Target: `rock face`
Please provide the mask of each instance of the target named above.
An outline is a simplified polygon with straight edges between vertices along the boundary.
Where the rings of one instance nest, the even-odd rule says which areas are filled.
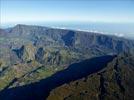
[[[67,46],[65,47],[76,49],[80,51],[92,50],[92,49],[96,51],[96,50],[101,52],[104,53],[119,53],[125,51],[125,52],[134,50],[134,41],[121,38],[113,36],[104,35],[97,33],[88,32],[69,30],[48,28],[46,27],[35,26],[21,25],[17,25],[14,27],[6,30],[7,34],[10,34],[7,36],[11,38],[9,39],[15,38],[16,44],[24,45],[30,42],[31,43],[38,47],[41,46],[51,46],[62,47]],[[12,43],[11,45],[13,48],[15,44]],[[23,41],[20,43],[21,39]],[[17,39],[20,39],[18,42]]]
[[[4,29],[0,29],[0,36],[3,36],[7,34]]]
[[[62,35],[62,40],[63,40],[66,46],[73,46],[74,45],[75,37],[75,32],[73,31],[69,31],[68,33],[63,36]]]
[[[23,53],[22,57],[25,62],[25,60],[28,61],[35,60],[35,52],[36,52],[35,48],[31,45],[27,45],[23,47],[22,46],[23,52]]]
[[[41,63],[43,63],[44,56],[45,52],[44,48],[40,47],[37,51],[36,55],[35,56],[37,61]]]
[[[52,99],[59,100],[133,100],[134,96],[134,86],[133,88],[134,81],[134,77],[133,79],[134,73],[134,56],[130,55],[122,54],[117,57],[111,62],[107,65],[107,67],[98,72],[83,78],[82,79],[71,82],[69,84],[65,84],[51,91],[50,95],[49,95],[47,100],[54,100]]]
[[[36,48],[31,44],[26,44],[28,45],[23,45],[21,48],[13,50],[15,53],[16,51],[16,53],[18,57],[19,58],[23,60],[24,61],[30,61],[35,60],[35,58]]]

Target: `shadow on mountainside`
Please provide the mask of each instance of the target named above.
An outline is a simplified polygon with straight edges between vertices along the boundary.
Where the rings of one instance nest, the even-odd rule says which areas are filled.
[[[63,84],[68,83],[75,80],[79,79],[83,77],[85,77],[90,74],[94,73],[100,70],[105,67],[106,67],[107,63],[111,61],[116,56],[108,56],[110,55],[106,56],[97,57],[82,61],[82,62],[72,64],[66,69],[62,71],[60,71],[47,78],[42,80],[38,82],[37,82],[27,85],[17,87],[8,89],[6,89],[0,92],[0,100],[45,100],[49,94],[51,90]]]

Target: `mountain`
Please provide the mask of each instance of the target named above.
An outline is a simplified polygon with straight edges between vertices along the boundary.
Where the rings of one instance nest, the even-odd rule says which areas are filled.
[[[38,26],[23,25],[19,24],[12,28],[8,29],[6,29],[7,34],[9,34],[8,37],[18,39],[20,39],[20,37],[23,42],[32,42],[35,46],[62,46],[62,47],[64,46],[77,49],[80,50],[81,48],[87,50],[85,49],[89,49],[90,50],[91,48],[95,50],[97,50],[101,52],[105,52],[103,51],[104,49],[106,53],[107,52],[113,53],[112,52],[118,53],[124,51],[129,51],[134,45],[134,41],[128,40],[126,39],[113,36],[104,35],[96,33],[90,32],[77,31],[73,30],[63,29],[57,29],[44,27]],[[13,46],[14,46],[14,44],[10,45]],[[21,43],[23,44],[25,43]]]
[[[133,100],[134,96],[134,86],[133,88],[134,80],[134,54],[133,56],[131,55],[123,54],[116,57],[109,63],[108,63],[106,67],[97,72],[82,78],[78,80],[72,81],[71,82],[58,87],[56,89],[52,90],[50,94],[47,99],[48,100],[87,100]]]
[[[69,73],[71,75],[76,74],[75,71],[78,72],[76,76],[79,76],[78,79],[71,80],[72,81],[78,80],[80,78],[87,76],[92,70],[96,70],[93,72],[95,73],[100,70],[104,67],[106,67],[106,64],[105,66],[101,65],[108,62],[107,60],[106,62],[105,56],[109,56],[114,57],[112,56],[118,55],[117,56],[124,52],[129,54],[133,54],[134,50],[134,41],[119,37],[91,32],[87,32],[74,30],[64,29],[51,28],[47,27],[30,25],[26,25],[18,24],[19,25],[5,29],[0,29],[0,91],[4,91],[9,89],[12,88],[21,87],[36,83],[46,79],[54,75],[60,71],[66,72],[66,69]],[[83,64],[84,63],[90,59],[95,58],[98,57],[102,59],[98,60],[103,62],[104,63],[99,62],[98,63],[93,63],[93,65],[98,67],[91,67],[91,68],[88,73],[86,73]],[[71,67],[72,64],[77,65],[78,70],[77,71],[75,67]],[[92,64],[92,60],[87,64]],[[78,67],[77,63],[82,65]],[[82,73],[79,71],[83,70],[84,72]],[[65,72],[62,76],[66,76]],[[52,89],[53,89],[57,87],[53,87]],[[72,69],[71,68],[75,68],[71,71]],[[50,86],[49,90],[52,87]],[[104,59],[105,61],[101,61]],[[69,72],[68,70],[70,67]],[[60,85],[62,85],[61,82]],[[49,93],[48,90],[47,93]]]
[[[14,27],[6,29],[2,29],[1,28],[0,33],[2,35],[0,38],[0,45],[1,51],[0,56],[9,62],[11,57],[14,52],[12,52],[22,48],[23,46],[28,45],[33,45],[33,46],[35,49],[36,50],[32,52],[35,54],[39,50],[37,49],[46,47],[45,48],[62,49],[81,54],[86,56],[86,58],[88,58],[92,56],[110,54],[117,54],[121,52],[133,52],[134,50],[134,42],[133,40],[129,40],[122,38],[113,36],[98,34],[100,33],[87,32],[79,31],[64,29],[57,29],[39,26],[25,25],[23,25],[19,24]],[[3,50],[7,49],[6,50],[6,51]],[[8,53],[8,57],[7,55]]]

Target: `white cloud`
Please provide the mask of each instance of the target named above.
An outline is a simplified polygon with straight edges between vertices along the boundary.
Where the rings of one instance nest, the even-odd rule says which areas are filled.
[[[114,35],[120,37],[124,37],[124,34],[120,33],[114,33]]]

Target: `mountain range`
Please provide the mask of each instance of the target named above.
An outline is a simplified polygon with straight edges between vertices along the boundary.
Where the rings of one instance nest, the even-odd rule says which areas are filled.
[[[134,78],[133,80],[134,72],[134,41],[122,37],[118,37],[110,35],[106,35],[98,33],[81,31],[74,30],[53,28],[40,26],[18,24],[16,26],[4,29],[0,29],[0,99],[3,100],[66,100],[114,100],[133,100],[134,96],[133,92],[133,88]]]

